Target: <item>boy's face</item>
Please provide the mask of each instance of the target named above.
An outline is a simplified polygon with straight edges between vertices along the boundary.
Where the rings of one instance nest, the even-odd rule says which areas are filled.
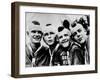
[[[59,43],[62,47],[68,47],[70,43],[70,31],[67,29],[63,29],[62,31],[58,33],[58,37]]]
[[[87,35],[87,32],[86,31],[81,24],[76,24],[76,26],[75,27],[71,27],[71,31],[74,39],[79,43],[82,44],[86,41],[87,37],[86,33]]]
[[[39,30],[31,30],[30,32],[30,36],[32,43],[40,43],[42,36],[42,32]]]
[[[51,44],[52,46],[55,42],[55,40],[56,34],[52,31],[48,31],[50,32],[45,32],[44,35],[44,40],[46,44],[50,46]]]

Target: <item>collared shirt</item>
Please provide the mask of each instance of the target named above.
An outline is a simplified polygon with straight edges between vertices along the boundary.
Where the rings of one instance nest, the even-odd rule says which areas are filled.
[[[58,51],[56,53],[54,60],[53,59],[54,63],[55,63],[55,62],[61,65],[78,65],[85,64],[84,52],[79,45],[73,42],[72,41],[68,48],[64,48],[61,46],[59,46]]]
[[[89,46],[90,46],[89,43],[89,37],[88,37],[86,42],[82,45],[78,44],[80,50],[78,50],[78,52],[76,54],[74,60],[75,58],[74,64],[86,64],[84,65],[90,64],[90,59]]]
[[[54,58],[58,45],[56,45],[52,52],[51,52],[50,48],[47,48],[47,47],[37,52],[38,53],[36,57],[36,66],[54,66],[53,62]],[[41,51],[41,52],[40,53],[40,51]]]
[[[44,47],[41,45],[37,48],[34,46],[28,45],[27,44],[25,48],[26,52],[26,58],[25,56],[26,67],[31,67],[36,66],[35,61],[36,63],[36,58],[38,51],[39,51]]]
[[[55,58],[54,59],[54,63],[58,63],[60,65],[71,65],[71,55],[70,54],[71,48],[73,44],[72,42],[68,47],[69,48],[64,48],[61,46],[59,46],[57,51],[56,54]]]

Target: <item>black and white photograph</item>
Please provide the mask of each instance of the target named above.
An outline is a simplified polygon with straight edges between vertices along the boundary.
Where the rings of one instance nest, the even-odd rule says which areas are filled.
[[[78,74],[93,73],[97,73],[97,7],[92,6],[88,6],[68,5],[48,4],[36,3],[32,3],[16,2],[12,4],[12,17],[13,15],[12,22],[12,33],[13,31],[12,38],[12,76],[17,77],[31,77],[48,76],[63,75]]]
[[[50,66],[63,66],[80,65],[89,65],[90,63],[90,53],[89,51],[90,47],[89,43],[90,43],[89,39],[90,31],[90,15],[78,14],[59,14],[41,13],[34,13],[26,12],[25,15],[26,24],[26,28],[25,37],[26,37],[25,42],[26,40],[25,49],[26,53],[25,58],[26,56],[25,61],[26,67],[33,67]]]

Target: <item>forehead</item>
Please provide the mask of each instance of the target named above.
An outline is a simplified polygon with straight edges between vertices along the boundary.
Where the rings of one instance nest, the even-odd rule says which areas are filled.
[[[42,27],[41,29],[40,25],[30,25],[29,27],[29,31],[42,31]]]
[[[48,33],[52,33],[51,32],[55,34],[55,32],[53,31],[47,31],[45,32],[44,33],[44,34]]]
[[[68,29],[64,29],[60,32],[58,32],[58,36],[60,36],[66,34],[70,35],[70,31]]]
[[[83,26],[80,24],[76,24],[76,26],[72,27],[71,26],[71,31],[74,32],[75,32],[79,29],[84,30]]]

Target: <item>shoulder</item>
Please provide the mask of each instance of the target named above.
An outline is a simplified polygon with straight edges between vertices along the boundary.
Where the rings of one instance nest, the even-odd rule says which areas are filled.
[[[63,51],[63,47],[59,45],[56,52],[58,53],[56,54],[60,53],[59,54]]]
[[[76,50],[80,50],[81,48],[81,46],[77,43],[73,42],[72,44],[72,48],[70,49]]]
[[[32,49],[30,45],[25,45],[25,49],[26,55],[32,55]]]
[[[72,46],[71,50],[70,48],[71,55],[74,55],[81,56],[83,52],[83,50],[82,50],[80,45],[76,43],[75,42]]]
[[[49,50],[49,48],[45,46],[41,45],[41,48],[38,50],[44,52]]]
[[[32,51],[32,49],[30,45],[31,44],[26,44],[25,47],[26,50]]]
[[[49,49],[49,48],[43,45],[42,44],[41,49],[45,49],[45,50]]]

